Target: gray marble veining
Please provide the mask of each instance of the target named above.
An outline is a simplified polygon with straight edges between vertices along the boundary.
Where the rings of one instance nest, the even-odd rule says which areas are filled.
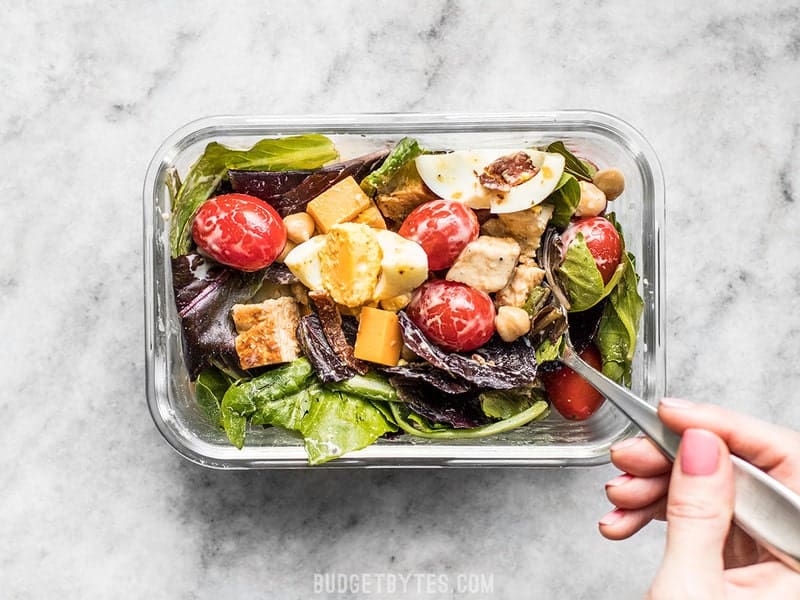
[[[797,382],[800,377],[800,267],[797,236],[800,222],[800,9],[795,2],[601,2],[586,0],[540,4],[521,2],[355,2],[251,3],[27,2],[0,9],[0,157],[6,170],[0,181],[0,303],[3,424],[0,445],[0,596],[11,598],[314,598],[315,573],[390,573],[479,574],[491,577],[492,593],[460,594],[413,589],[402,597],[577,598],[640,598],[658,565],[664,526],[656,524],[627,542],[609,543],[596,534],[596,521],[607,509],[601,486],[614,469],[453,471],[228,473],[205,471],[184,462],[161,441],[144,406],[140,190],[147,162],[164,136],[186,122],[208,114],[385,111],[515,111],[586,107],[613,113],[636,125],[653,144],[663,163],[667,185],[668,393],[714,401],[800,428]]]

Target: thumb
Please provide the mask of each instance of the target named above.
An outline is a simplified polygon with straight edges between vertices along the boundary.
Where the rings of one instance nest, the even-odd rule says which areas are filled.
[[[723,550],[731,523],[734,500],[734,481],[728,448],[715,433],[699,429],[687,429],[684,433],[672,472],[667,505],[667,545],[661,568],[654,585],[654,591],[662,581],[668,582],[672,593],[667,597],[685,597],[676,593],[676,584],[685,590],[686,597],[721,597],[724,593],[723,570]]]

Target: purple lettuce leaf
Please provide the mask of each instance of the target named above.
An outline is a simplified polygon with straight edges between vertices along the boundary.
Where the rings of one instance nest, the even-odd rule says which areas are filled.
[[[270,204],[280,200],[281,196],[295,188],[315,171],[312,170],[276,171],[258,171],[236,170],[230,169],[228,173],[230,184],[233,191],[250,195],[258,198]]]
[[[335,164],[323,167],[315,171],[304,179],[294,188],[274,199],[267,200],[279,213],[282,217],[305,210],[308,203],[317,196],[339,182],[351,176],[358,182],[382,163],[389,152],[384,150],[373,153]]]
[[[172,259],[173,286],[177,309],[183,331],[184,354],[190,377],[193,381],[203,370],[218,360],[236,370],[240,369],[234,341],[236,333],[230,311],[234,304],[244,302],[254,295],[262,283],[264,271],[247,273],[224,266],[198,254],[187,254]]]
[[[431,385],[443,392],[451,394],[458,394],[467,392],[473,389],[472,385],[466,381],[460,378],[455,378],[446,371],[435,367],[428,363],[424,362],[414,362],[392,367],[383,367],[379,369],[385,374],[405,380],[413,382],[423,382]]]
[[[391,376],[389,380],[401,401],[416,413],[434,423],[446,425],[456,429],[466,429],[480,426],[489,422],[481,409],[477,393],[446,394],[431,385],[421,381],[412,381],[401,376]]]
[[[434,366],[446,371],[455,377],[460,377],[480,388],[499,389],[507,389],[532,384],[537,376],[537,365],[535,357],[535,350],[524,337],[510,343],[503,342],[496,336],[483,346],[473,351],[470,355],[447,352],[430,342],[403,310],[398,315],[404,341],[410,350]]]

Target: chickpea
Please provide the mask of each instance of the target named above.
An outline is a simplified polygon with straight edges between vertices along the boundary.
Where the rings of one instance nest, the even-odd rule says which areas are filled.
[[[291,250],[295,248],[297,244],[288,239],[282,251],[275,260],[275,262],[282,263],[284,262],[286,256]]]
[[[580,181],[579,184],[581,191],[580,200],[575,212],[576,216],[581,217],[591,217],[599,215],[606,207],[606,197],[603,191],[592,183]]]
[[[618,197],[623,192],[625,185],[624,176],[620,170],[615,168],[599,170],[593,177],[593,183],[604,192],[608,201],[612,201]]]
[[[527,312],[522,308],[510,306],[501,306],[498,310],[495,319],[495,327],[497,332],[504,341],[511,342],[515,340],[529,332],[531,327],[531,319]]]
[[[287,232],[287,236],[290,241],[299,244],[308,240],[313,236],[315,229],[315,223],[313,219],[308,213],[302,212],[289,215],[283,219]]]

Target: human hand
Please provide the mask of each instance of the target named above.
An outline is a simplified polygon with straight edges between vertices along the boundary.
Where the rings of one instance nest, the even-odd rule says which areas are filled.
[[[671,429],[684,435],[674,465],[646,438],[630,438],[611,448],[611,460],[624,474],[606,483],[606,495],[617,508],[599,521],[600,533],[613,541],[630,537],[653,519],[667,520],[667,544],[662,564],[649,593],[650,599],[683,598],[800,598],[800,575],[779,562],[731,522],[734,499],[734,482],[729,450],[763,470],[800,494],[800,434],[790,430],[712,405],[696,405],[684,400],[663,399],[658,408],[659,417]]]

